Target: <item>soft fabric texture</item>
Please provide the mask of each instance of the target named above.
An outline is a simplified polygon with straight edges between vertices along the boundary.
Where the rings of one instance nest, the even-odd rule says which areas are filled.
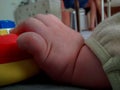
[[[109,80],[112,86],[113,90],[120,90],[120,13],[117,14],[107,19],[99,24],[94,31],[90,37],[90,38],[85,41],[85,42],[92,51],[94,52],[101,62],[103,66],[103,68],[108,77]]]

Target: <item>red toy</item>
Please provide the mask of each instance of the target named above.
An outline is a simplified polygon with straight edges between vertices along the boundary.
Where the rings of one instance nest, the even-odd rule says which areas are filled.
[[[9,34],[7,35],[1,35],[0,38],[0,86],[5,85],[6,85],[18,82],[26,79],[38,73],[39,71],[37,65],[35,63],[32,59],[31,55],[20,49],[19,48],[16,42],[18,36],[15,34]]]

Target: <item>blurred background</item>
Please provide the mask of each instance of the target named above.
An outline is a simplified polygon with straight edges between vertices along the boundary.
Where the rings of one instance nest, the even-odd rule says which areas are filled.
[[[62,9],[61,6],[62,3],[60,2],[63,0],[0,0],[0,20],[9,20],[14,21],[16,25],[18,24],[29,17],[33,16],[39,13],[45,14],[50,13],[54,14],[55,15],[60,19],[64,18],[66,15],[62,13],[62,11],[65,12],[69,13],[69,18],[68,22],[69,22],[68,26],[73,27],[71,28],[76,29],[76,22],[75,15],[75,11],[74,9],[66,8]],[[109,14],[112,15],[120,11],[120,0],[103,0],[104,1],[104,7],[103,7],[105,12],[108,14],[107,12],[109,11]],[[89,12],[86,16],[84,8],[80,8],[80,13],[79,11],[80,19],[80,29],[83,30],[88,30],[89,25],[90,21]],[[101,23],[101,18],[99,14],[97,17],[96,26],[100,21]],[[107,7],[110,6],[109,8]],[[101,0],[99,0],[101,1],[103,1]]]

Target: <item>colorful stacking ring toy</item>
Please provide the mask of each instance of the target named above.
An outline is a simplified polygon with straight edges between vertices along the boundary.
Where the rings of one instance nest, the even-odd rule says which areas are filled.
[[[30,55],[24,51],[20,50],[17,45],[16,41],[18,36],[15,34],[2,35],[2,33],[0,33],[0,86],[7,85],[19,82],[20,81],[21,81],[33,76],[39,72],[38,68],[34,61],[31,59],[31,55]]]

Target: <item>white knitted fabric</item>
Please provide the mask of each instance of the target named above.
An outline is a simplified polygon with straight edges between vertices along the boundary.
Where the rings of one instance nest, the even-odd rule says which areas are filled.
[[[110,82],[112,86],[113,90],[120,90],[120,13],[117,14],[107,19],[99,24],[96,28],[92,34],[89,39],[85,40],[85,42],[88,46],[96,55],[100,60],[103,65],[103,68],[107,75]]]

